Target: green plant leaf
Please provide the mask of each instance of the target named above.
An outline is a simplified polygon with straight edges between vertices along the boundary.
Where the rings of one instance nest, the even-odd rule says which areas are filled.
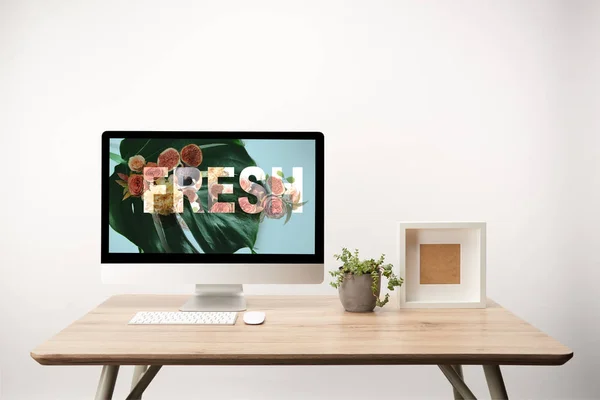
[[[347,248],[343,248],[341,254],[334,254],[335,259],[344,263],[338,270],[330,271],[330,275],[336,280],[330,283],[332,287],[339,287],[343,282],[347,274],[359,276],[366,274],[370,274],[372,278],[372,284],[371,289],[373,294],[376,298],[376,306],[382,307],[389,302],[389,293],[386,294],[383,299],[379,296],[380,275],[388,279],[387,288],[391,291],[403,284],[403,279],[395,275],[392,264],[384,264],[385,256],[383,253],[378,260],[372,259],[360,260],[358,248],[352,253]]]
[[[258,234],[259,214],[247,214],[241,210],[237,201],[241,197],[249,197],[249,201],[253,203],[257,201],[255,197],[243,191],[239,184],[239,173],[247,166],[256,165],[243,146],[230,144],[211,148],[204,151],[204,159],[202,164],[208,166],[222,166],[233,167],[237,177],[220,178],[219,183],[233,184],[233,194],[222,194],[218,197],[220,202],[235,202],[235,213],[229,214],[208,213],[208,189],[205,179],[201,188],[198,192],[199,201],[205,213],[193,213],[188,201],[184,198],[184,212],[181,216],[190,228],[192,234],[206,253],[232,253],[244,247],[253,248]],[[202,165],[198,168],[203,171]]]
[[[128,173],[126,164],[115,167],[115,172],[109,179],[109,224],[118,232],[127,238],[146,253],[166,252],[187,253],[197,253],[196,245],[206,253],[231,253],[246,247],[253,249],[257,237],[259,215],[244,214],[237,203],[237,197],[249,197],[251,202],[255,202],[256,198],[242,191],[239,185],[239,174],[244,167],[257,165],[247,152],[241,140],[235,139],[217,140],[195,139],[124,139],[121,143],[121,152],[125,157],[140,154],[148,161],[154,160],[165,149],[171,147],[179,149],[192,142],[203,148],[203,162],[198,168],[202,171],[206,171],[207,167],[233,167],[237,176],[218,179],[220,183],[233,184],[235,194],[219,195],[219,202],[236,202],[236,212],[232,214],[208,213],[208,191],[205,177],[197,195],[205,213],[193,213],[188,200],[184,199],[184,212],[180,216],[188,227],[190,236],[186,236],[176,215],[159,216],[160,226],[164,234],[163,241],[151,214],[143,212],[143,200],[138,197],[131,197],[122,202],[120,196],[117,200],[115,192],[122,196],[122,188],[115,181],[119,178],[116,173]],[[190,241],[189,237],[193,237],[197,244]]]
[[[285,226],[290,219],[292,215],[292,211],[293,209],[292,204],[289,203],[285,203],[286,209],[286,218],[284,224]]]
[[[189,227],[193,236],[198,242],[202,249],[207,253],[232,253],[242,248],[248,247],[253,250],[258,230],[258,214],[247,214],[242,212],[229,214],[211,213],[206,212],[202,213],[193,213],[190,203],[184,199],[184,211],[182,217]]]
[[[167,252],[174,253],[199,253],[186,236],[181,225],[177,220],[177,216],[174,214],[167,215],[151,214],[155,228],[161,241],[162,246]]]
[[[109,178],[109,224],[114,230],[124,236],[146,253],[161,253],[165,251],[155,230],[151,214],[147,214],[143,213],[143,204],[141,198],[137,197],[129,197],[123,201],[122,187],[116,182],[119,178],[117,173],[125,173],[128,169],[127,165],[120,164],[115,167],[115,171]]]
[[[276,174],[282,178],[284,178],[284,175],[282,171],[280,170],[279,170],[275,173],[278,173]]]
[[[111,152],[109,153],[110,159],[111,159],[119,164],[125,164],[126,166],[127,162],[119,155]]]
[[[295,182],[295,178],[292,176],[291,176],[286,179],[288,183],[293,184]]]

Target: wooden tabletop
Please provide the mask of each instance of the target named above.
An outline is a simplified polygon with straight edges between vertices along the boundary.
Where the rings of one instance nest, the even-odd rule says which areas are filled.
[[[409,364],[490,364],[513,365],[562,365],[574,355],[571,350],[490,300],[486,309],[400,309],[391,304],[373,313],[358,314],[345,312],[336,296],[248,296],[248,309],[266,311],[265,324],[256,326],[245,325],[240,314],[235,326],[127,325],[137,311],[175,311],[189,296],[159,295],[120,295],[111,298],[31,352],[32,357],[43,365],[270,365]]]

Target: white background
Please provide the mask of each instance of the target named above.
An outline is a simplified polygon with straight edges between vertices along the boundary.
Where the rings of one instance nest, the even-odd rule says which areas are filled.
[[[488,295],[575,350],[575,358],[563,367],[505,367],[505,380],[513,398],[600,398],[600,380],[594,365],[599,358],[600,206],[600,97],[600,1],[218,1],[0,1],[0,6],[0,155],[4,176],[1,195],[0,359],[2,399],[80,399],[93,397],[100,367],[40,367],[28,356],[31,349],[114,293],[150,291],[191,292],[192,287],[103,286],[100,282],[100,135],[103,130],[320,130],[326,133],[326,248],[328,269],[337,267],[330,256],[342,246],[359,247],[366,256],[396,253],[396,220],[483,220],[488,222]],[[162,370],[144,398],[247,399],[313,399],[412,398],[450,398],[450,387],[436,367],[173,367]],[[316,286],[248,287],[250,293],[335,294],[326,284]],[[466,376],[479,396],[487,395],[481,369],[468,366]],[[122,397],[131,371],[124,367],[116,392]]]

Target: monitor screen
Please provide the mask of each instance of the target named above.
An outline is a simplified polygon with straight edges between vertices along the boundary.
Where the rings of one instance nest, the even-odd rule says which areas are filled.
[[[283,260],[275,255],[298,256],[305,262],[316,256],[322,257],[323,209],[322,176],[323,147],[322,134],[309,133],[179,132],[105,132],[103,139],[103,225],[103,261],[186,262],[201,262],[210,258],[210,262],[246,262],[254,260],[263,262]]]

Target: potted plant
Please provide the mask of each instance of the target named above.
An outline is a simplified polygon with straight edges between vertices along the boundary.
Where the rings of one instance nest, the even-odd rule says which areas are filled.
[[[389,293],[386,294],[383,299],[380,298],[381,278],[383,275],[388,281],[387,287],[392,292],[395,287],[399,287],[403,284],[403,279],[395,275],[392,264],[384,264],[385,256],[383,253],[378,260],[372,259],[360,260],[358,248],[352,253],[347,248],[343,248],[341,254],[335,254],[334,258],[344,263],[338,270],[330,271],[330,275],[335,279],[329,284],[338,290],[341,302],[346,311],[353,312],[372,312],[376,306],[383,307],[389,300]]]

